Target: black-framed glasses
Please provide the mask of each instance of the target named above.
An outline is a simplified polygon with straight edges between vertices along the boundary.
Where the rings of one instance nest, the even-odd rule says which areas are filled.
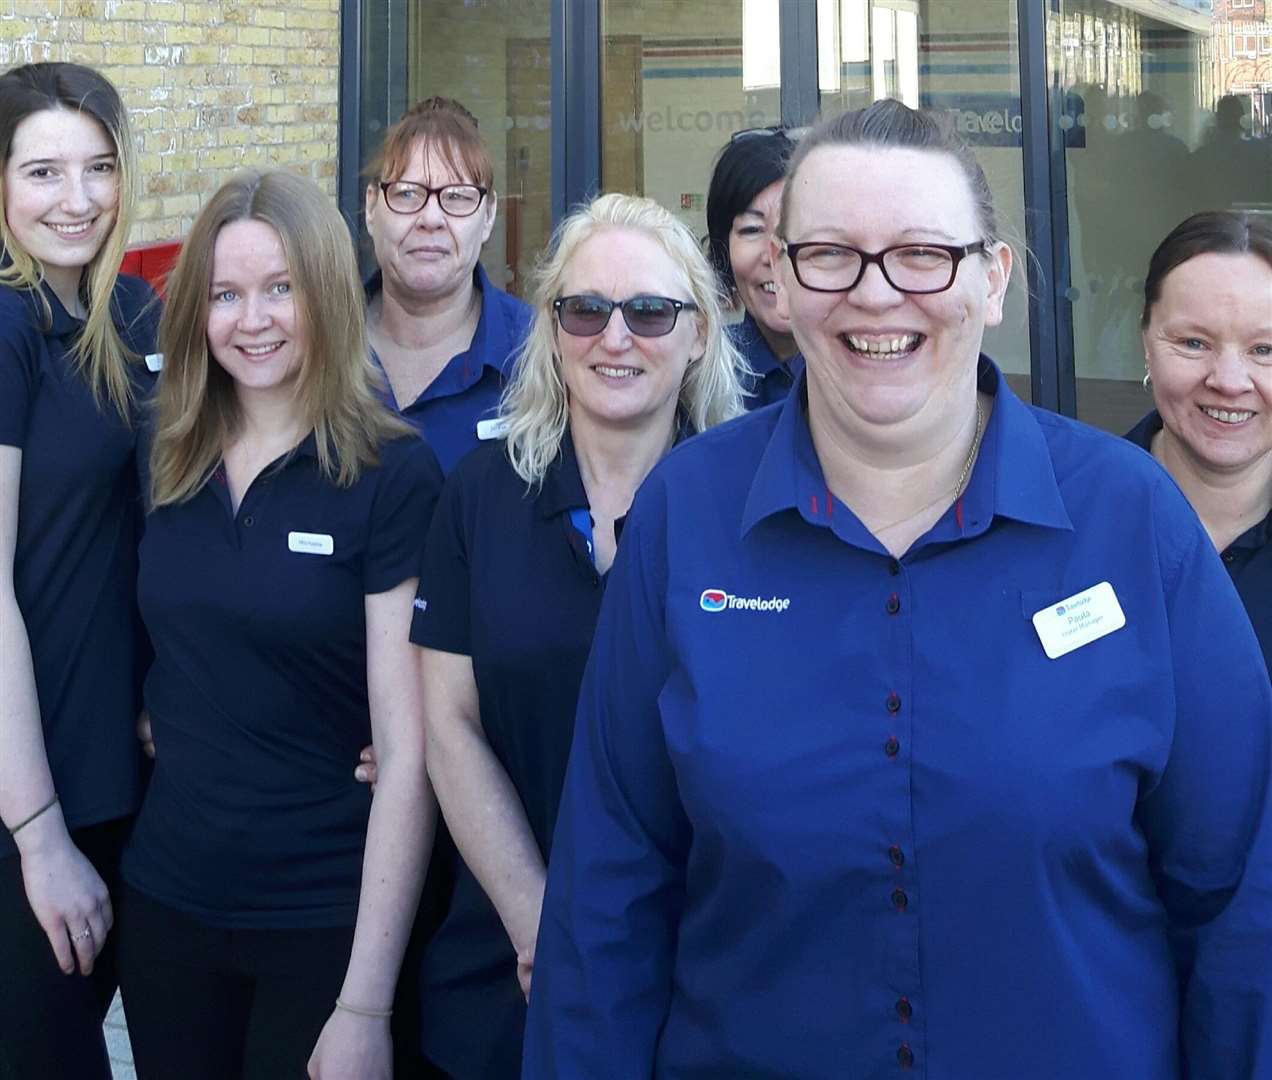
[[[632,334],[642,337],[660,337],[671,333],[682,310],[697,311],[697,304],[666,297],[643,295],[620,301],[611,300],[593,295],[581,294],[561,297],[553,301],[552,306],[562,330],[574,336],[592,336],[602,333],[606,329],[615,308],[621,309],[626,326]]]
[[[390,210],[400,214],[413,214],[423,209],[434,194],[443,212],[452,217],[467,217],[475,213],[488,193],[488,188],[471,184],[452,184],[435,187],[405,181],[381,182],[380,187],[386,204]]]
[[[960,246],[927,243],[896,245],[874,253],[843,244],[811,241],[790,244],[781,241],[782,250],[790,260],[797,282],[807,290],[819,292],[847,292],[859,285],[869,264],[878,265],[886,281],[897,291],[910,294],[931,294],[948,290],[953,285],[961,261],[969,255],[984,252],[987,246],[984,240]]]

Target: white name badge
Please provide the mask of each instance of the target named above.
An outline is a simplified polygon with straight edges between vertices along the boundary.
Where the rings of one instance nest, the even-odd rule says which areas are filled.
[[[164,354],[160,353],[152,353],[145,356],[144,361],[148,371],[152,373],[157,373],[162,370],[164,362]]]
[[[334,553],[334,545],[332,535],[302,532],[288,532],[288,546],[290,551],[294,552],[328,556]]]
[[[1039,611],[1032,616],[1032,621],[1047,657],[1054,660],[1122,628],[1127,622],[1110,582],[1105,581],[1062,600]]]
[[[502,438],[507,434],[507,423],[500,418],[478,420],[476,427],[476,436],[481,441],[485,441]]]

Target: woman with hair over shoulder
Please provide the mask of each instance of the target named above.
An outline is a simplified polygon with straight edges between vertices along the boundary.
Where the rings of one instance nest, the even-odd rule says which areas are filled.
[[[1170,478],[1124,441],[1019,401],[981,348],[985,328],[999,322],[1014,258],[999,233],[986,174],[945,118],[885,101],[822,122],[798,144],[787,180],[773,259],[806,372],[784,403],[701,435],[656,467],[634,502],[594,636],[547,874],[524,1053],[527,1079],[688,1077],[879,1078],[901,1075],[984,1080],[1151,1077],[1155,1080],[1261,1080],[1272,1075],[1272,690],[1257,643],[1210,539]]]
[[[406,639],[420,548],[442,479],[429,448],[377,399],[366,351],[359,282],[348,230],[332,202],[310,180],[279,171],[241,173],[222,186],[197,217],[172,276],[160,334],[164,355],[148,461],[149,511],[140,553],[139,604],[156,653],[144,690],[157,753],[154,774],[124,859],[120,957],[125,1004],[138,1074],[142,1079],[300,1076],[388,1077],[391,1066],[389,1016],[398,968],[416,904],[436,807],[426,780],[415,658]],[[373,732],[381,760],[377,797],[348,774],[348,763]]]
[[[537,281],[533,327],[499,411],[507,436],[471,454],[449,478],[427,540],[410,639],[420,646],[430,775],[462,860],[446,918],[426,948],[421,975],[422,1052],[432,1067],[462,1077],[517,1077],[544,878],[580,683],[601,598],[629,504],[648,471],[679,441],[741,412],[735,353],[725,334],[711,270],[689,230],[649,199],[609,193],[571,214],[561,225]]]
[[[135,622],[136,535],[140,509],[135,464],[137,410],[151,383],[142,358],[153,352],[157,307],[144,281],[118,274],[129,231],[136,171],[128,117],[114,86],[96,71],[69,63],[39,63],[14,68],[0,76],[0,819],[0,1010],[0,1076],[109,1079],[110,1068],[101,1025],[117,985],[112,924],[120,854],[142,794],[142,757],[131,733],[140,707]]]
[[[1177,226],[1153,254],[1145,281],[1145,302],[1142,320],[1147,386],[1156,406],[1127,436],[1166,467],[1198,513],[1249,614],[1268,666],[1272,669],[1272,343],[1272,224],[1249,212],[1215,211],[1196,214]]]
[[[474,116],[457,100],[435,96],[413,106],[386,134],[382,146],[367,168],[365,218],[379,269],[366,285],[368,331],[374,359],[388,380],[391,404],[426,438],[447,473],[469,450],[496,436],[495,409],[514,356],[529,328],[530,308],[494,285],[478,260],[495,224],[497,204],[493,163]]]

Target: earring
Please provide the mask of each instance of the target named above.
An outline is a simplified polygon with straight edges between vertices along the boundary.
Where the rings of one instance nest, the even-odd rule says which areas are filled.
[[[1152,387],[1151,373],[1146,369],[1142,381],[1142,385],[1145,392],[1151,393]]]

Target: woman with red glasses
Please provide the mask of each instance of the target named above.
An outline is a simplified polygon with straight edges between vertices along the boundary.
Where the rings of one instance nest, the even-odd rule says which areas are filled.
[[[500,410],[507,436],[469,456],[449,478],[426,545],[411,637],[421,650],[429,771],[462,860],[447,917],[429,944],[422,968],[422,1046],[430,1063],[454,1076],[517,1077],[543,885],[579,687],[603,591],[633,494],[653,465],[679,440],[741,412],[735,353],[724,333],[713,273],[690,232],[657,203],[638,197],[607,194],[564,220],[537,286],[533,327]]]

